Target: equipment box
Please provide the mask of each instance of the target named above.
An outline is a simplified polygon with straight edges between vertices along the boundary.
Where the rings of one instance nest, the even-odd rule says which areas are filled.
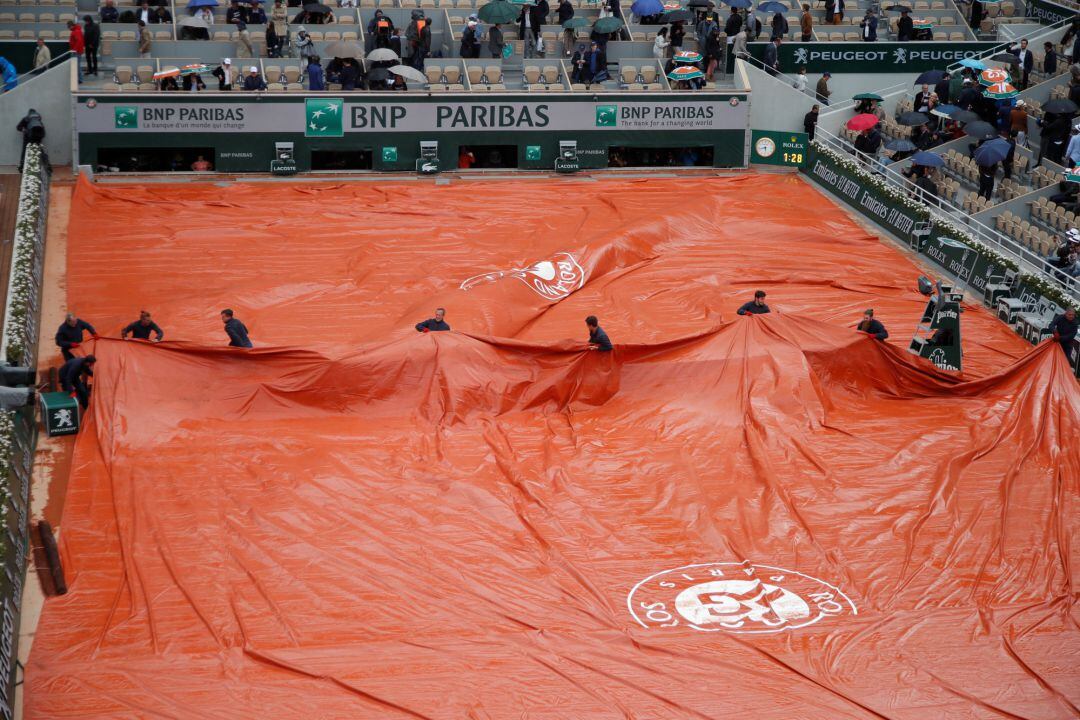
[[[80,426],[80,407],[77,400],[62,392],[50,392],[40,394],[40,402],[44,426],[48,437],[77,434]]]

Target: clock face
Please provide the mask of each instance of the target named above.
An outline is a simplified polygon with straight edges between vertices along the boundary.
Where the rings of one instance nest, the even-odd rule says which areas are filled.
[[[771,156],[775,152],[776,148],[775,142],[769,138],[760,138],[755,145],[755,149],[759,156],[766,158]]]

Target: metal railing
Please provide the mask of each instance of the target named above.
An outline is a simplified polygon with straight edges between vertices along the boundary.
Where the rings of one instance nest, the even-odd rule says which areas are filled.
[[[35,68],[18,76],[16,85],[21,85],[31,80],[50,69],[58,66],[70,59],[76,59],[79,57],[73,52],[69,50],[53,58],[46,65]]]
[[[931,219],[938,219],[962,228],[979,242],[1016,262],[1021,272],[1042,277],[1060,287],[1071,296],[1080,300],[1080,281],[1049,265],[1047,260],[1009,237],[975,219],[968,213],[942,197],[932,197],[895,169],[881,163],[876,158],[856,150],[851,144],[820,128],[815,132],[815,141],[836,153],[853,157],[869,173],[881,176],[891,184],[906,191],[924,206]]]
[[[771,76],[779,82],[785,83],[793,90],[798,90],[795,77],[772,69],[766,66],[764,62],[754,57],[748,53],[740,53],[733,56],[737,60],[742,60],[756,67]],[[808,81],[807,87],[801,92],[817,100],[816,88],[810,86]]]
[[[1071,20],[1062,20],[1057,23],[1046,26],[1033,35],[1026,37],[1029,41],[1029,47],[1035,47],[1037,42],[1044,39],[1055,31],[1063,28],[1067,25],[1071,23]],[[971,59],[983,60],[1001,52],[1007,52],[1010,47],[1018,42],[1018,40],[1011,40],[1000,43],[983,52],[973,56]],[[963,67],[958,61],[946,67],[946,71],[952,74],[959,71]]]

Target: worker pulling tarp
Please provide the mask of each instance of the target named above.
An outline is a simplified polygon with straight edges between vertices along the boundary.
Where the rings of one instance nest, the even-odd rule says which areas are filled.
[[[1029,349],[978,307],[967,307],[964,331],[976,371],[944,373],[898,344],[854,330],[865,308],[901,324],[920,310],[916,267],[845,219],[833,205],[798,180],[708,180],[707,203],[663,220],[649,219],[641,206],[674,206],[682,181],[575,184],[566,213],[533,233],[506,222],[526,200],[544,208],[553,197],[546,183],[501,183],[483,222],[494,235],[470,243],[482,213],[455,228],[448,217],[477,187],[197,188],[79,188],[93,222],[70,235],[68,291],[102,337],[77,350],[97,356],[90,412],[78,437],[60,535],[69,593],[46,601],[26,672],[27,718],[509,718],[729,717],[892,718],[980,716],[1071,718],[1080,702],[1080,634],[1070,614],[1080,559],[1075,541],[1080,475],[1080,393],[1057,343]],[[382,209],[352,235],[332,212],[326,228],[291,223],[280,200],[335,191]],[[162,343],[121,342],[133,295],[170,331]],[[424,206],[432,238],[386,236],[387,214]],[[255,338],[254,349],[226,347],[218,310],[234,306]],[[191,200],[219,196],[218,238],[203,235]],[[596,315],[615,348],[609,353],[589,350],[586,316]],[[735,315],[757,288],[767,288],[770,314]],[[256,191],[273,211],[229,225]],[[423,333],[414,326],[439,308],[452,330]],[[123,214],[153,212],[160,242],[148,244],[152,231]],[[737,197],[758,209],[776,207],[774,224],[748,212]],[[780,254],[768,238],[790,233]]]

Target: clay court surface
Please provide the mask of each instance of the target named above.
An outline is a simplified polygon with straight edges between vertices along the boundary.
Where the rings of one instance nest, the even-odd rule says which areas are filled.
[[[112,338],[145,307],[168,333],[162,346],[105,339],[86,345],[99,357],[91,414],[76,442],[60,526],[69,595],[46,600],[26,672],[26,718],[579,719],[636,718],[1080,718],[1080,617],[1077,610],[1080,393],[1058,348],[1027,346],[975,302],[963,313],[965,375],[943,374],[905,350],[925,301],[913,288],[921,269],[793,175],[649,180],[154,185],[79,185],[71,204],[66,283],[69,307]],[[230,306],[250,330],[256,350],[228,349],[217,311]],[[610,355],[586,350],[584,316],[597,314],[617,347]],[[852,330],[869,306],[893,333],[885,344]],[[763,287],[774,314],[743,319],[733,311]],[[437,306],[445,307],[453,333],[415,333]]]

